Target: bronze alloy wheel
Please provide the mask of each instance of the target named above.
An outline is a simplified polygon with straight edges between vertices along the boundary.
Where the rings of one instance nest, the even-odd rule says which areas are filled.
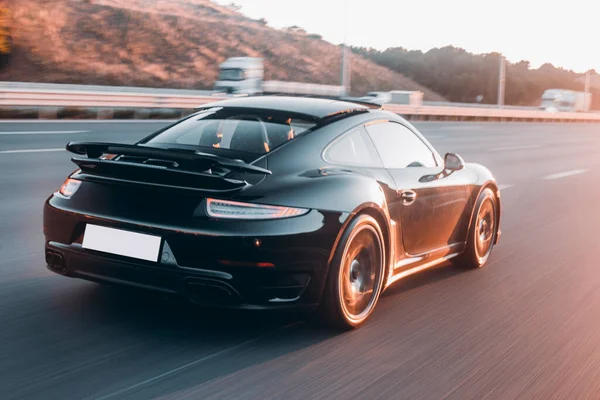
[[[377,221],[369,215],[361,214],[352,220],[343,233],[337,246],[329,269],[327,282],[320,306],[314,315],[320,323],[338,329],[346,330],[359,327],[371,314],[377,303],[385,281],[385,246],[382,233]]]
[[[342,261],[338,283],[341,306],[346,318],[354,322],[359,322],[363,320],[370,314],[374,307],[381,288],[383,272],[383,254],[378,234],[374,227],[369,225],[363,225],[354,231],[348,240]]]
[[[383,281],[383,251],[381,241],[377,231],[372,225],[363,224],[353,231],[346,244],[338,277],[338,292],[341,308],[344,315],[352,324],[357,324],[363,321],[372,311],[380,294]]]
[[[486,264],[494,246],[498,230],[497,199],[491,188],[485,188],[480,194],[476,204],[465,250],[463,254],[454,261],[456,265],[467,268],[481,268]]]

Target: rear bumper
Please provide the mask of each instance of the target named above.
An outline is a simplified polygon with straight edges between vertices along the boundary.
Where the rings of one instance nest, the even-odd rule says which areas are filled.
[[[44,207],[44,225],[46,260],[49,269],[61,275],[93,281],[126,285],[184,296],[194,302],[207,306],[246,309],[311,309],[319,304],[327,275],[329,258],[343,220],[340,215],[325,215],[317,211],[286,221],[285,229],[267,230],[264,223],[242,227],[244,235],[234,236],[199,230],[194,231],[113,220],[73,212],[53,206],[51,197]],[[158,263],[85,249],[81,245],[82,234],[87,223],[157,235],[164,239]],[[257,266],[258,262],[266,263],[269,267]]]
[[[206,306],[247,309],[313,308],[318,305],[318,295],[306,296],[300,301],[314,279],[311,286],[318,286],[319,277],[314,274],[281,274],[277,277],[273,274],[262,279],[244,279],[248,274],[232,274],[213,270],[189,269],[161,262],[153,266],[121,257],[115,257],[89,251],[78,245],[66,245],[50,241],[46,246],[46,256],[47,268],[53,272],[66,276],[97,282],[129,286],[183,296],[196,303]]]

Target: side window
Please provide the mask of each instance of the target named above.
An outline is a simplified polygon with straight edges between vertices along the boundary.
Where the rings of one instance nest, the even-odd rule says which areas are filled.
[[[389,122],[385,122],[367,126],[366,128],[386,168],[426,167],[435,167],[437,164],[434,155],[418,136],[417,136],[409,129],[401,124]]]
[[[372,142],[363,126],[360,126],[343,135],[334,142],[327,150],[325,154],[325,159],[329,162],[333,164],[349,166],[382,168],[383,165]]]

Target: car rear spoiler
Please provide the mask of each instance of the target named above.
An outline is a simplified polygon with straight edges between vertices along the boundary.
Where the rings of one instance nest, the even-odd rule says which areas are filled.
[[[249,184],[244,180],[225,177],[231,172],[235,171],[248,173],[271,174],[269,170],[237,160],[192,150],[178,149],[163,149],[140,145],[88,142],[69,142],[66,147],[67,151],[87,157],[75,157],[71,159],[81,170],[85,179],[117,181],[124,183],[147,184],[164,187],[192,189],[203,191],[222,191],[239,190]],[[221,173],[215,173],[214,169],[219,169]]]
[[[241,160],[232,159],[198,151],[171,148],[165,149],[139,145],[93,142],[69,142],[65,148],[74,154],[85,155],[89,158],[99,158],[105,154],[111,154],[144,157],[172,161],[176,162],[186,169],[195,170],[206,170],[218,165],[229,169],[233,169],[246,172],[250,172],[266,174],[273,174],[270,170],[247,163]]]

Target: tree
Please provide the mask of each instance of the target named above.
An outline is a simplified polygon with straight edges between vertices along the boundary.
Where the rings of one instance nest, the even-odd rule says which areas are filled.
[[[228,8],[234,11],[238,12],[240,11],[242,7],[234,2],[232,2],[226,6],[228,7]]]
[[[283,30],[289,33],[306,34],[306,31],[302,28],[296,25],[292,25],[292,26],[284,28]]]

